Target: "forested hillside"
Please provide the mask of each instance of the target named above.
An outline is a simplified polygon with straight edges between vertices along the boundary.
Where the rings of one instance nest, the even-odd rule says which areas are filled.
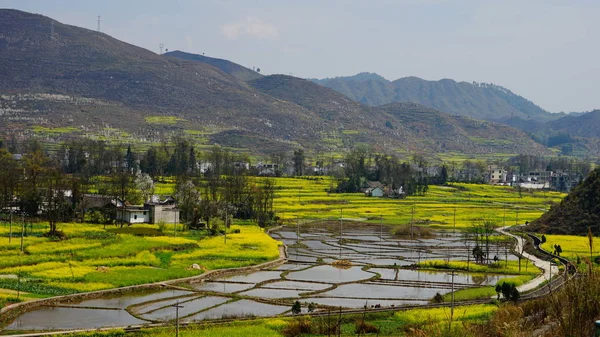
[[[600,168],[595,168],[584,181],[573,189],[568,196],[563,199],[560,204],[554,206],[546,213],[536,220],[529,226],[531,230],[542,233],[559,234],[587,235],[589,227],[596,236],[600,233]]]

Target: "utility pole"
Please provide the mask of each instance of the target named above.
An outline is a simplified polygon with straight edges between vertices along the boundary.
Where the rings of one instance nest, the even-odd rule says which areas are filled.
[[[228,243],[227,242],[227,237],[228,219],[228,207],[226,207],[225,217],[224,234],[224,244]]]
[[[10,219],[9,222],[9,244],[11,243],[12,237],[12,208],[11,206],[9,218]]]
[[[21,253],[25,252],[24,251],[24,241],[25,223],[25,214],[23,211],[22,216],[22,223],[21,240],[20,245]]]
[[[414,221],[415,209],[415,205],[413,202],[412,206],[411,215],[411,224],[410,228],[411,232],[411,240],[413,240],[413,229]]]
[[[504,205],[503,208],[504,212],[503,219],[503,227],[507,226],[506,225],[506,205]]]
[[[176,304],[175,304],[171,306],[176,308],[176,337],[180,336],[179,335],[179,308],[183,308],[184,307],[179,305],[179,301],[177,301]]]
[[[455,206],[453,211],[454,215],[454,234],[456,234],[456,208]]]
[[[341,260],[342,244],[343,240],[342,242],[343,218],[343,210],[341,207],[340,212],[340,228],[339,245],[339,257]]]
[[[98,16],[97,19],[97,31],[100,32],[101,32],[101,16]]]
[[[454,277],[456,273],[453,269],[451,272],[451,310],[449,326],[449,330],[451,329],[451,325],[453,320],[454,308],[454,304],[455,300],[454,295]]]
[[[165,44],[161,43],[159,45],[159,55],[162,55],[163,53],[163,49],[164,45]]]
[[[299,217],[297,214],[297,234],[296,232],[297,236],[297,244],[299,244]]]
[[[382,247],[383,235],[383,218],[381,214],[380,215],[380,243],[379,247],[380,253],[381,254]]]
[[[520,208],[516,207],[516,220],[515,225],[518,225],[519,209]]]
[[[174,237],[176,237],[177,233],[177,212],[173,212],[174,214]]]

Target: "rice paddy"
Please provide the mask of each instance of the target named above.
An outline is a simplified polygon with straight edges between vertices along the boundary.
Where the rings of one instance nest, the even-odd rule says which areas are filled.
[[[161,281],[198,275],[208,270],[252,265],[279,258],[278,242],[266,235],[263,230],[255,226],[232,226],[231,231],[240,229],[240,233],[230,233],[226,244],[222,237],[208,238],[198,240],[189,232],[179,232],[177,237],[163,235],[147,237],[111,233],[113,225],[106,229],[101,225],[77,224],[62,224],[58,227],[67,235],[67,239],[56,241],[40,236],[47,230],[47,226],[42,223],[27,228],[27,235],[23,241],[23,254],[20,250],[20,238],[16,237],[9,239],[10,226],[0,224],[0,290],[19,290],[39,296],[51,296],[113,288]],[[150,225],[135,225],[125,229],[134,229],[138,227],[152,227],[158,232],[158,226]],[[200,265],[200,269],[190,268],[194,264]]]
[[[536,218],[546,210],[552,202],[558,202],[565,195],[553,192],[519,192],[509,187],[467,184],[452,184],[448,186],[431,186],[426,194],[402,199],[373,198],[359,194],[339,194],[327,192],[337,183],[330,178],[277,178],[274,208],[286,226],[268,236],[257,226],[232,226],[242,233],[227,235],[227,245],[223,237],[203,238],[177,227],[178,237],[168,236],[139,237],[98,225],[60,224],[59,228],[67,234],[68,240],[56,242],[40,236],[48,228],[41,224],[31,226],[24,242],[24,254],[20,254],[20,243],[15,237],[8,243],[8,227],[0,224],[0,275],[10,275],[0,279],[0,287],[6,291],[17,289],[25,295],[24,299],[112,288],[198,275],[207,270],[252,265],[275,259],[279,256],[278,241],[288,246],[289,262],[279,267],[247,275],[216,278],[200,284],[180,284],[189,290],[185,294],[121,305],[121,315],[132,314],[125,320],[148,322],[169,320],[167,304],[180,299],[191,306],[183,319],[190,321],[236,316],[288,315],[292,302],[299,298],[305,312],[307,303],[314,302],[320,311],[338,307],[354,308],[377,304],[387,306],[427,304],[437,292],[447,299],[451,290],[448,269],[458,271],[455,288],[455,299],[488,298],[495,295],[494,285],[501,282],[524,283],[539,273],[535,267],[519,271],[516,259],[507,248],[511,242],[497,235],[491,236],[489,253],[499,260],[485,265],[473,263],[470,251],[475,244],[466,246],[464,242],[475,239],[462,234],[474,226],[490,220],[497,225],[522,223]],[[101,299],[97,309],[100,318],[104,312],[108,299]],[[169,181],[159,188],[168,193],[173,185]],[[259,325],[277,335],[282,330]],[[425,228],[413,237],[413,226]],[[20,329],[28,318],[18,323],[10,329]],[[397,229],[408,226],[411,236]],[[156,308],[143,311],[135,305]],[[201,270],[190,268],[192,264],[198,264]],[[563,244],[563,253],[570,246]],[[397,317],[395,324],[405,319]]]

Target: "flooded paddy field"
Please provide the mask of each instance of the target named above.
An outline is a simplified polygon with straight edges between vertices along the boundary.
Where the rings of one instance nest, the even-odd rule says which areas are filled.
[[[338,308],[361,308],[365,306],[396,307],[427,304],[437,293],[443,295],[455,290],[494,285],[501,279],[515,276],[480,273],[458,272],[453,275],[447,271],[417,270],[416,265],[427,260],[462,261],[473,260],[472,251],[476,244],[474,239],[452,232],[435,232],[427,237],[398,237],[391,235],[388,227],[377,225],[350,225],[340,233],[340,225],[329,226],[284,227],[271,233],[272,237],[287,244],[288,262],[268,270],[260,270],[247,274],[217,277],[198,283],[179,284],[177,289],[163,289],[149,292],[86,300],[78,303],[63,303],[30,311],[16,318],[5,330],[48,330],[94,328],[133,325],[172,321],[175,317],[175,306],[179,305],[179,318],[185,322],[241,317],[257,317],[291,314],[291,305],[297,300],[303,304],[302,312],[306,312],[308,303],[315,303],[318,311]],[[490,257],[503,261],[517,259],[507,250],[508,242],[501,240],[491,240],[487,248]]]

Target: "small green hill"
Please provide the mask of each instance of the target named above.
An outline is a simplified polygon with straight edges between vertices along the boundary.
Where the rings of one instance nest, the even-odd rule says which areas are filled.
[[[533,221],[529,227],[533,231],[543,233],[556,234],[587,235],[589,226],[593,232],[596,236],[600,231],[600,168],[596,168],[585,180],[571,191],[568,196],[563,199],[560,204],[554,206],[537,220]]]

